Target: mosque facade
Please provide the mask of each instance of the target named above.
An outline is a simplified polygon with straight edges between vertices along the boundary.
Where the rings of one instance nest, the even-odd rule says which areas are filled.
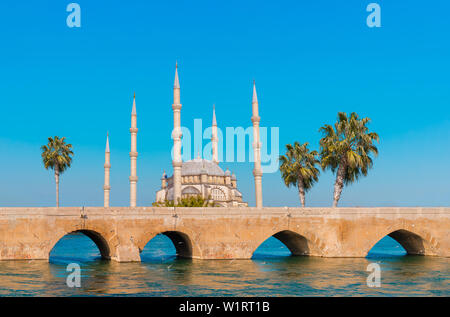
[[[209,203],[215,206],[232,207],[236,207],[247,206],[247,202],[243,202],[242,194],[237,187],[237,180],[235,174],[230,172],[228,169],[224,172],[217,163],[204,159],[198,158],[182,163],[181,172],[181,199],[200,196]],[[164,173],[161,179],[161,189],[156,192],[156,202],[174,201],[174,181],[173,176],[169,177]]]

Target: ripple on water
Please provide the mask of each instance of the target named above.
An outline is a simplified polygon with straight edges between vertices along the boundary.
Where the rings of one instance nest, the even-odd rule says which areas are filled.
[[[98,249],[93,242],[81,234],[65,236],[52,251],[50,261],[0,261],[0,296],[101,296],[105,295],[140,296],[402,296],[450,296],[449,273],[449,259],[436,257],[406,256],[404,250],[390,238],[381,240],[372,250],[366,258],[337,258],[295,257],[289,256],[289,251],[275,238],[268,239],[256,252],[252,260],[231,260],[207,261],[176,258],[175,250],[169,239],[161,235],[154,238],[141,253],[142,263],[119,263],[101,260]],[[81,288],[67,288],[66,283],[66,265],[73,262],[79,263],[82,271]],[[366,269],[368,264],[374,262],[379,263],[382,271],[380,288],[369,288],[366,284],[368,273]]]

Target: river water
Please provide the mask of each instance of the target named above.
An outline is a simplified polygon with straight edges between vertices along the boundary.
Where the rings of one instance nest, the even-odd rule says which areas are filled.
[[[193,260],[176,258],[175,249],[167,237],[159,235],[149,242],[141,254],[142,263],[118,263],[101,259],[98,249],[90,239],[81,234],[70,234],[61,239],[52,251],[49,262],[40,260],[18,261],[0,261],[0,296],[110,296],[114,295],[153,296],[450,296],[450,259],[437,257],[407,256],[401,246],[389,237],[384,238],[374,247],[366,258],[337,258],[293,257],[284,245],[274,238],[270,238],[260,246],[251,260]],[[81,287],[69,288],[65,282],[69,273],[65,270],[69,263],[78,263],[81,268]],[[381,287],[368,287],[366,281],[370,273],[366,271],[369,263],[378,263],[381,269]]]

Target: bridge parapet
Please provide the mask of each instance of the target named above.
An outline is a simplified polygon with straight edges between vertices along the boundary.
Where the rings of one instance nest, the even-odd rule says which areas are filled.
[[[317,207],[306,208],[294,207],[266,207],[262,208],[248,207],[144,207],[108,207],[110,208],[99,207],[0,207],[0,217],[9,216],[36,216],[40,215],[47,216],[99,215],[110,216],[118,215],[122,216],[147,215],[171,215],[175,214],[188,216],[189,215],[197,216],[204,215],[242,215],[246,216],[263,215],[278,215],[283,214],[295,216],[341,216],[349,215],[356,216],[390,216],[394,215],[399,216],[424,216],[431,217],[435,216],[448,218],[450,215],[450,207],[437,207],[433,208],[427,207],[347,207],[339,208]]]

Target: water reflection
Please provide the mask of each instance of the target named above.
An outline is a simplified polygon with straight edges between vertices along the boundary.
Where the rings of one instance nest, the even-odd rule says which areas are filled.
[[[382,239],[372,250],[367,258],[344,258],[292,257],[286,247],[274,238],[269,239],[256,251],[252,260],[203,260],[177,259],[171,240],[162,235],[158,235],[146,246],[141,255],[142,263],[120,263],[102,260],[95,244],[88,238],[79,233],[64,237],[51,252],[50,263],[46,261],[0,261],[0,296],[90,296],[113,295],[154,296],[353,296],[370,295],[395,296],[402,295],[449,296],[449,259],[445,258],[416,256],[402,256],[405,251],[389,238]],[[79,263],[82,271],[81,288],[67,288],[66,283],[66,265],[72,262]],[[378,262],[382,268],[381,288],[370,288],[366,286],[367,265],[372,262]]]

